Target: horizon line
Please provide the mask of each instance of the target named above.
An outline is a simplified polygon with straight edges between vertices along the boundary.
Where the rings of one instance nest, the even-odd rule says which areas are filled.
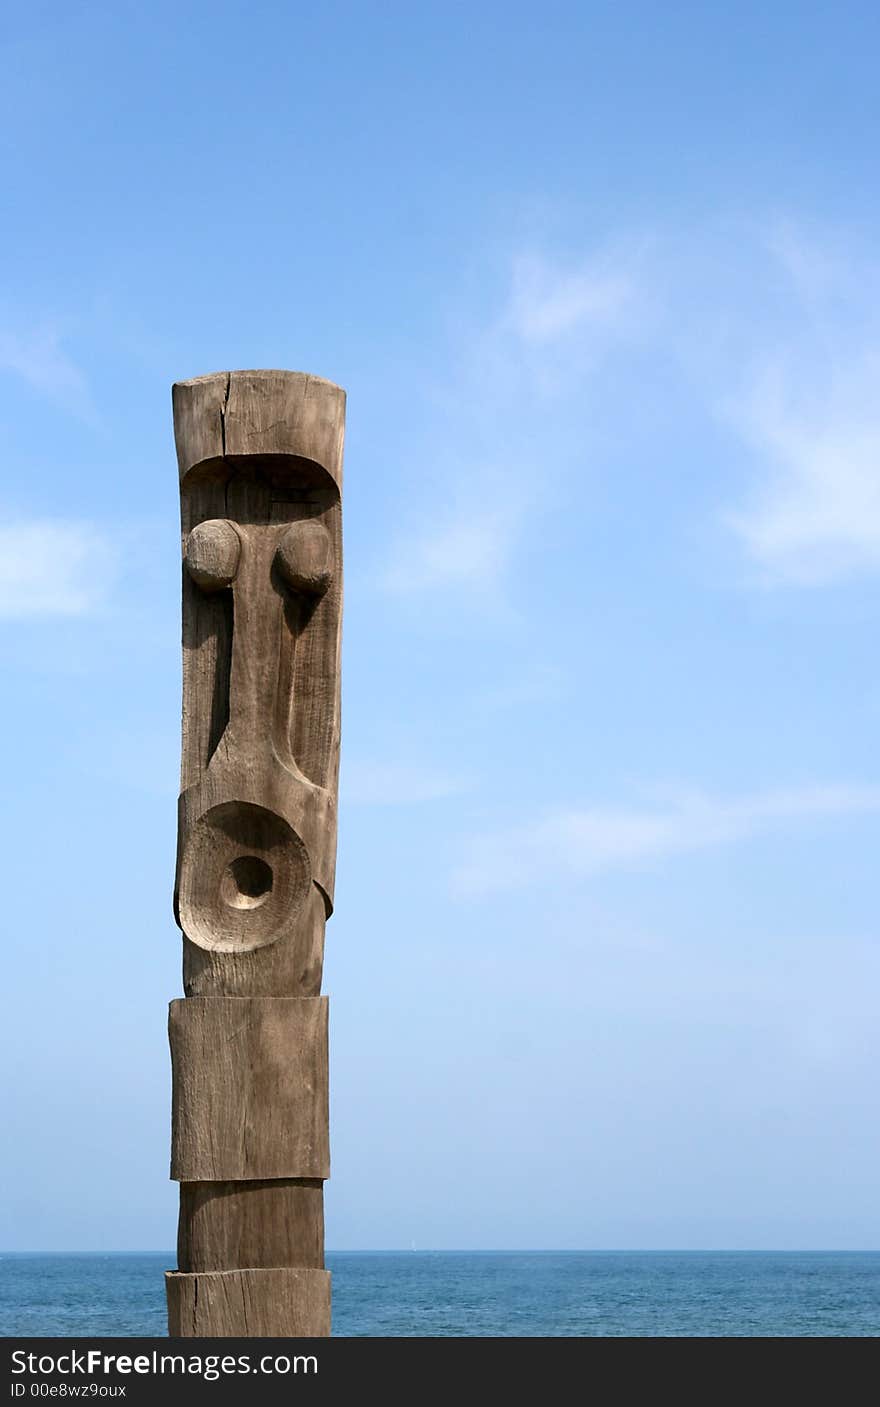
[[[741,1247],[719,1246],[686,1247],[676,1246],[652,1247],[570,1247],[564,1248],[542,1247],[398,1247],[380,1248],[327,1248],[325,1255],[576,1255],[727,1254],[880,1254],[880,1246],[810,1246],[798,1247],[762,1246]],[[65,1250],[51,1249],[0,1249],[0,1258],[11,1256],[166,1256],[173,1260],[176,1254],[159,1249],[89,1249],[78,1248]]]

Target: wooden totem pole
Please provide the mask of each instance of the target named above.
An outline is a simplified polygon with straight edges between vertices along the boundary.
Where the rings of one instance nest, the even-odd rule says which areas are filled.
[[[183,933],[184,998],[171,1003],[169,1024],[173,1078],[171,1177],[181,1183],[177,1270],[166,1277],[171,1336],[324,1336],[330,1333],[330,1279],[323,1260],[323,1181],[329,1174],[327,999],[320,995],[325,923],[332,909],[336,844],[341,608],[341,485],[345,395],[337,385],[302,373],[242,370],[196,378],[173,387],[174,424],[180,476],[183,555],[183,719],[175,914]]]

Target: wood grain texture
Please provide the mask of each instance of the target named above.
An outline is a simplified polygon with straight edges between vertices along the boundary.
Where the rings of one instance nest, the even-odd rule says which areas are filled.
[[[170,1003],[169,1030],[172,1058],[172,1178],[181,1182],[261,1180],[279,1178],[325,1178],[329,1177],[327,998],[280,998],[187,998]]]
[[[313,879],[332,903],[335,867],[342,589],[340,510],[338,503],[276,501],[264,474],[237,474],[222,483],[201,484],[184,496],[184,555],[190,536],[190,523],[233,524],[242,547],[236,575],[227,590],[205,590],[185,566],[183,581],[183,736],[179,828],[178,917],[188,931],[181,903],[191,831],[214,805],[260,805],[276,812],[299,835],[309,853]],[[287,531],[307,518],[324,532],[334,568],[326,591],[319,597],[294,589],[275,563]]]
[[[175,387],[175,420],[182,471],[181,502],[183,569],[183,728],[175,913],[185,933],[184,980],[186,994],[295,994],[319,989],[323,946],[318,905],[304,901],[310,882],[323,897],[324,919],[332,909],[335,870],[340,711],[342,560],[340,496],[344,394],[331,383],[293,373],[247,372],[203,378]],[[258,904],[230,901],[229,866],[251,853],[270,867],[272,881]],[[263,812],[262,833],[273,855],[252,846],[257,807]],[[228,962],[205,962],[191,951],[228,954]],[[229,455],[229,435],[240,449],[250,444],[253,457]],[[277,945],[282,951],[254,961],[254,950]],[[272,430],[257,430],[261,415]]]
[[[181,482],[197,467],[222,459],[280,456],[304,458],[321,467],[341,490],[345,408],[345,392],[333,383],[310,374],[279,370],[251,370],[215,373],[176,383],[172,391],[176,445]]]
[[[324,1268],[323,1182],[301,1179],[239,1182],[181,1183],[178,1237],[178,1268],[186,1272],[289,1266]]]
[[[330,1273],[324,1270],[280,1268],[265,1269],[239,1269],[222,1272],[188,1273],[166,1273],[169,1332],[170,1337],[260,1337],[297,1338],[324,1337],[330,1334]]]
[[[281,995],[318,996],[321,988],[327,906],[321,891],[314,884],[291,932],[281,940],[252,952],[225,952],[206,949],[184,938],[184,990],[188,996],[268,996]]]
[[[181,498],[183,701],[175,916],[183,932],[184,1000],[172,1002],[169,1023],[173,1078],[172,1177],[180,1181],[179,1274],[167,1277],[171,1334],[249,1336],[329,1333],[329,1278],[323,1274],[323,1179],[328,1175],[327,1000],[320,997],[325,925],[334,903],[339,749],[342,591],[341,496],[345,393],[332,383],[303,373],[259,370],[216,373],[174,385],[173,403]]]

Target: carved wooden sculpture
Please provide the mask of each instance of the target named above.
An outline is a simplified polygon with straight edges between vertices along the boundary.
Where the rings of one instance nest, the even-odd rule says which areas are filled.
[[[327,999],[320,996],[325,922],[332,909],[336,842],[341,604],[341,483],[345,398],[342,389],[318,378],[280,370],[209,375],[173,386],[174,423],[180,473],[183,553],[183,729],[175,913],[183,933],[185,998],[170,1004],[173,1087],[171,1177],[181,1182],[177,1272],[166,1275],[171,1336],[324,1336],[330,1332],[330,1277],[323,1267],[323,1181],[328,1175]]]

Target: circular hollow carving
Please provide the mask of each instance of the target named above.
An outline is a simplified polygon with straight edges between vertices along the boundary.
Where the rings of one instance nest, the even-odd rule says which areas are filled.
[[[230,586],[237,573],[241,550],[241,541],[233,525],[227,520],[214,519],[206,521],[196,526],[189,534],[186,545],[185,560],[190,576],[204,591],[217,591]]]
[[[256,856],[242,856],[229,863],[221,878],[220,887],[221,898],[230,908],[247,909],[259,907],[269,897],[273,884],[273,871],[265,861]]]
[[[333,550],[330,536],[321,523],[311,520],[301,520],[291,525],[281,537],[276,550],[276,560],[281,574],[293,590],[311,595],[320,596],[327,591],[333,576]]]
[[[265,808],[248,803],[232,801],[213,807],[193,824],[185,844],[180,871],[179,908],[181,926],[188,939],[201,948],[221,952],[247,952],[271,944],[288,931],[312,889],[309,856],[300,837],[283,818]]]

